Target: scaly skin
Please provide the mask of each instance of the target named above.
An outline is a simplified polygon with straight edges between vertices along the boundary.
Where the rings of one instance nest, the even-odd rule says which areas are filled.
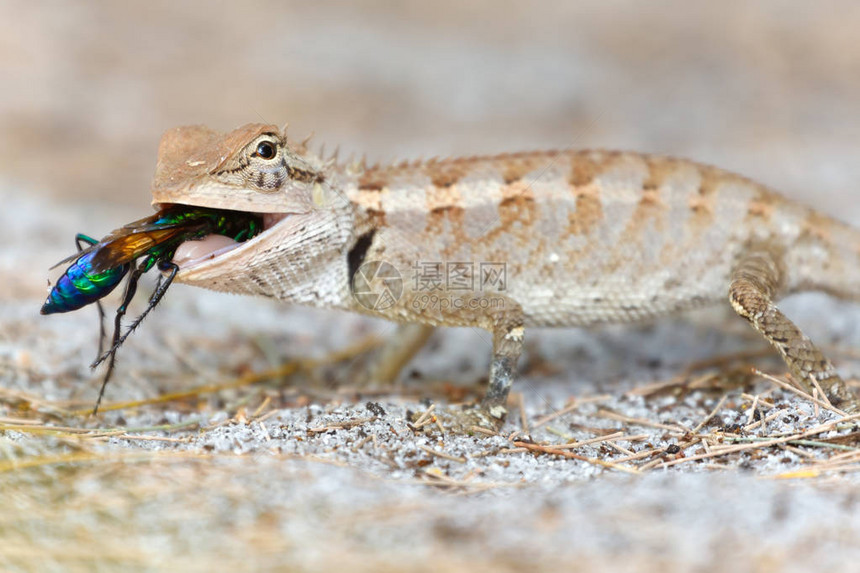
[[[728,300],[783,356],[793,376],[810,390],[819,384],[830,401],[844,410],[856,410],[857,402],[823,354],[773,304],[774,299],[799,290],[822,290],[842,298],[860,299],[860,232],[785,198],[741,176],[681,159],[608,151],[540,152],[430,161],[368,167],[361,163],[341,164],[312,155],[303,145],[290,145],[277,127],[252,123],[225,135],[200,127],[175,128],[163,136],[153,188],[153,204],[178,203],[286,216],[262,235],[223,255],[180,271],[175,280],[220,291],[262,295],[302,304],[362,312],[409,324],[481,327],[493,333],[494,345],[489,391],[482,405],[489,418],[500,422],[527,326],[572,326],[632,322]],[[388,362],[402,365],[428,335],[427,326],[404,329],[404,350],[389,353]],[[392,297],[378,298],[387,286]],[[382,367],[391,378],[397,369]]]

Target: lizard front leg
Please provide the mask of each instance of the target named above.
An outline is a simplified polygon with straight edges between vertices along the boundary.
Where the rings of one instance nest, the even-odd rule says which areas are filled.
[[[781,275],[773,256],[763,251],[749,253],[735,268],[732,274],[729,296],[732,306],[737,313],[744,318],[776,348],[789,368],[791,375],[811,393],[817,382],[833,405],[849,413],[858,409],[857,399],[848,388],[831,363],[819,348],[790,320],[776,307],[772,300],[779,287]]]
[[[516,371],[517,362],[522,352],[524,337],[524,332],[522,314],[518,312],[504,315],[496,319],[493,328],[493,356],[490,369],[489,384],[485,397],[482,402],[481,408],[485,414],[489,416],[493,424],[497,426],[503,423],[507,414],[506,404]]]
[[[491,428],[498,428],[505,420],[507,413],[506,403],[516,372],[517,361],[522,352],[524,337],[523,318],[518,306],[516,312],[495,317],[492,328],[493,338],[493,353],[489,377],[489,385],[479,410],[472,410],[467,416],[470,424],[474,423]],[[417,323],[400,324],[396,333],[385,343],[368,367],[368,376],[370,380],[386,383],[392,382],[403,367],[424,345],[434,330],[433,326]]]

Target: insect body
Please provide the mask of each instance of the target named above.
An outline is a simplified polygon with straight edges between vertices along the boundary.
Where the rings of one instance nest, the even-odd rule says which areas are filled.
[[[83,234],[78,234],[75,239],[81,253],[58,280],[41,310],[41,314],[49,314],[72,311],[97,301],[114,290],[128,271],[129,265],[127,264],[95,272],[91,261],[98,250],[88,249],[84,251],[81,247],[82,241],[94,247],[99,242]]]
[[[107,383],[113,371],[116,352],[128,336],[160,301],[179,269],[171,260],[178,246],[185,241],[199,239],[211,234],[220,234],[239,242],[252,238],[263,229],[262,218],[251,213],[179,206],[167,208],[152,216],[131,223],[114,231],[99,241],[82,234],[75,236],[79,252],[57,264],[71,262],[50,293],[41,310],[42,314],[69,312],[95,302],[98,306],[101,321],[99,355],[91,366],[95,367],[107,359],[108,366],[93,413],[97,410]],[[155,266],[166,275],[161,276],[144,312],[134,320],[125,333],[121,335],[121,320],[135,294],[140,276]],[[115,315],[112,342],[107,352],[103,352],[104,330],[104,313],[99,300],[114,290],[127,274],[129,278],[123,299]],[[82,243],[88,243],[88,248],[82,248]]]

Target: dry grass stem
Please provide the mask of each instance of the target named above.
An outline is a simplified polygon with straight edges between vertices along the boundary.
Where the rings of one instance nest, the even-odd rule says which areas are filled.
[[[672,425],[655,422],[646,419],[629,417],[618,413],[603,409],[601,409],[595,414],[599,417],[605,418],[631,424],[647,427],[669,430],[677,432],[686,433],[686,429],[679,425]]]
[[[331,431],[331,430],[348,429],[352,428],[356,426],[362,425],[374,420],[374,417],[366,417],[364,418],[358,418],[342,422],[314,428],[308,428],[307,432],[317,433]]]
[[[532,430],[539,428],[551,421],[572,412],[584,404],[606,401],[612,398],[610,394],[603,394],[595,396],[583,398],[572,398],[570,403],[562,409],[540,418],[532,423],[531,426]]]
[[[420,445],[416,446],[423,451],[431,455],[452,461],[460,463],[466,463],[467,459],[459,456],[454,456],[446,453],[435,450],[427,446],[418,444]]]
[[[637,475],[640,473],[637,469],[602,460],[595,458],[590,458],[578,455],[565,450],[561,450],[550,446],[543,446],[536,444],[532,444],[521,442],[514,442],[515,446],[524,448],[528,450],[577,460],[631,474]]]
[[[717,404],[703,420],[693,429],[691,433],[696,434],[710,421],[723,406],[727,399],[727,395],[723,395]]]
[[[763,372],[757,369],[753,369],[753,372],[757,375],[775,384],[784,389],[794,393],[828,410],[836,413],[842,416],[847,416],[847,413],[832,406],[832,404],[827,403],[794,386],[783,381],[769,374]]]
[[[419,427],[425,423],[429,419],[431,414],[436,408],[436,404],[432,404],[425,410],[413,424],[415,427]]]

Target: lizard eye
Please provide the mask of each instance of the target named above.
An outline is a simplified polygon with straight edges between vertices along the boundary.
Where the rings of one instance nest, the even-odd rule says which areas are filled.
[[[268,141],[261,141],[257,146],[254,155],[259,157],[265,160],[269,160],[275,158],[277,154],[277,150],[275,146],[272,142]]]

